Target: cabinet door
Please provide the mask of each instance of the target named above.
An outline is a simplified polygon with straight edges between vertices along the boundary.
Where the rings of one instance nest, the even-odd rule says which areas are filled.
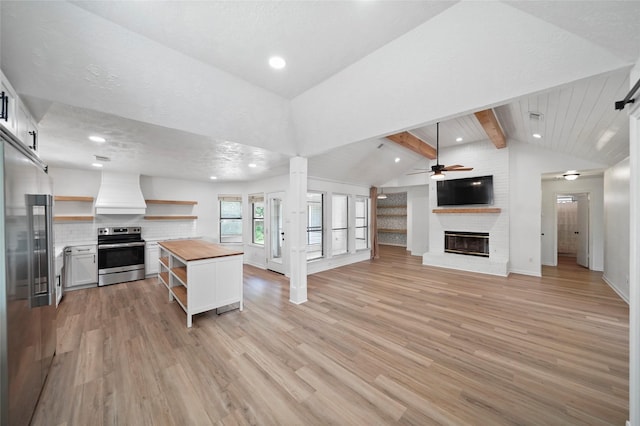
[[[78,285],[97,283],[97,272],[96,253],[91,253],[89,254],[80,254],[71,256],[73,264],[72,269],[72,285]]]
[[[159,273],[159,247],[157,243],[146,244],[145,251],[145,275],[153,275]]]
[[[0,75],[0,93],[4,93],[4,97],[0,103],[0,110],[5,114],[6,118],[0,118],[0,124],[9,130],[11,133],[16,134],[17,130],[16,109],[16,101],[17,97],[13,89],[3,75]]]

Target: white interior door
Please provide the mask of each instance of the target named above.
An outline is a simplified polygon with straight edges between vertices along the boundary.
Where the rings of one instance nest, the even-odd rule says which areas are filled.
[[[578,264],[589,269],[589,198],[588,194],[578,194],[576,197],[578,205],[577,211],[578,209],[577,232],[577,251],[576,260]]]
[[[285,250],[285,243],[284,220],[283,214],[284,212],[284,192],[268,193],[267,200],[267,221],[266,226],[267,248],[267,269],[283,274],[285,274],[285,269],[283,257]]]

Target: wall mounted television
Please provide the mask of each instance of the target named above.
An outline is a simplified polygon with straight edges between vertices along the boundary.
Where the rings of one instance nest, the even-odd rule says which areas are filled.
[[[468,178],[437,181],[437,205],[440,206],[481,205],[492,205],[494,200],[493,187],[493,175],[488,176],[484,176]]]

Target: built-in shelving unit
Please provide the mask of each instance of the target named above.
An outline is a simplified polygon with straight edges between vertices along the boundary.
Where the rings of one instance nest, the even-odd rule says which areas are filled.
[[[406,193],[392,193],[387,195],[387,198],[377,200],[377,230],[379,243],[384,244],[400,246],[406,246],[407,224],[407,198]]]
[[[63,222],[86,221],[94,221],[94,215],[54,215],[54,222]],[[87,196],[66,196],[58,195],[54,197],[54,202],[65,202],[88,203],[93,203],[95,197]]]
[[[493,213],[500,213],[502,209],[498,208],[440,208],[438,209],[432,209],[433,213],[438,214],[472,214]]]
[[[181,200],[167,200],[147,199],[145,201],[147,205],[164,205],[169,207],[172,206],[184,206],[191,207],[197,205],[197,201]],[[144,218],[146,220],[195,220],[199,218],[195,215],[183,214],[162,214],[160,215],[145,215]],[[179,211],[180,209],[184,210],[184,207],[178,207]]]

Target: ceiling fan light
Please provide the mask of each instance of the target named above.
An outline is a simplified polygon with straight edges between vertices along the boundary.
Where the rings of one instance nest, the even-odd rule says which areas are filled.
[[[431,174],[431,179],[436,180],[443,180],[445,177],[444,173],[443,173],[440,171],[436,171],[432,176]]]
[[[378,195],[377,194],[377,199],[387,199],[387,195],[383,193],[382,193]]]
[[[580,174],[576,172],[574,173],[569,173],[563,174],[563,176],[566,180],[571,181],[576,180],[579,176]]]

